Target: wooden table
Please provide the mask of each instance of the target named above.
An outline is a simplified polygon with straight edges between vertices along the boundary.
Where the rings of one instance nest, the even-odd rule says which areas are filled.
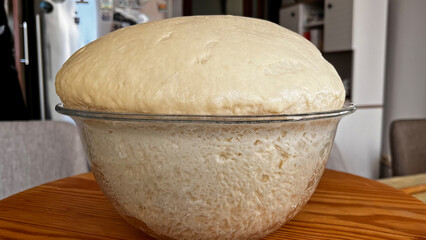
[[[418,239],[426,239],[426,205],[416,199],[401,191],[375,181],[348,174],[330,170],[326,170],[318,188],[309,202],[295,218],[276,232],[270,235],[264,239]],[[33,188],[0,201],[0,239],[138,239],[150,239],[127,224],[112,208],[100,191],[91,173],[88,173],[56,181]]]
[[[384,179],[380,179],[379,182],[380,182],[398,189],[416,198],[425,203],[426,203],[426,173],[421,173],[423,174],[419,174],[403,176],[393,177]]]

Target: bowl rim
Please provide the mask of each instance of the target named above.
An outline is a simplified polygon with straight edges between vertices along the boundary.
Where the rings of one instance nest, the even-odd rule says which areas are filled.
[[[327,111],[293,114],[286,114],[250,115],[193,115],[171,114],[156,114],[134,113],[106,112],[98,111],[81,110],[66,108],[61,102],[54,107],[56,111],[61,114],[80,119],[96,119],[118,121],[136,121],[165,122],[191,122],[214,123],[260,123],[283,122],[294,122],[333,118],[341,118],[346,115],[348,115],[356,111],[356,107],[354,104],[347,102],[339,109]]]

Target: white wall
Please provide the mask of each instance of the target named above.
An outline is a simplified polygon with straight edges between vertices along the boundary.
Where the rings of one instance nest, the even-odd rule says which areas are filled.
[[[390,124],[394,119],[409,118],[426,118],[426,0],[389,0],[388,27],[387,57],[386,70],[385,101],[382,142],[382,153],[388,156],[390,151],[389,142],[389,130]]]
[[[381,136],[382,108],[367,108],[365,109],[359,109],[353,114],[343,118],[339,124],[335,139],[335,146],[340,150],[346,169],[337,169],[361,176],[374,179],[378,178],[379,172],[380,142]]]
[[[359,108],[354,114],[342,119],[336,134],[335,143],[340,150],[344,162],[347,167],[347,172],[373,179],[378,178],[379,174],[379,165],[381,149],[381,140],[382,130],[384,79],[385,68],[387,8],[388,4],[388,0],[353,0],[352,39],[352,80],[351,101]],[[333,2],[342,4],[342,2],[335,0]],[[346,1],[349,5],[352,1]]]
[[[172,4],[172,17],[179,17],[183,15],[183,0],[168,0],[168,5],[170,1]]]
[[[383,103],[385,64],[386,40],[386,26],[387,18],[388,0],[355,0],[353,8],[353,44],[354,54],[353,63],[352,96],[352,101],[359,106],[377,106],[381,107]],[[380,151],[378,146],[378,156]]]

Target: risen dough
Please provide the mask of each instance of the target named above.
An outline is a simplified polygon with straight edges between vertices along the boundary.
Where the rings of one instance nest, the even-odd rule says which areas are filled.
[[[276,114],[310,112],[337,109],[342,106],[345,98],[342,82],[334,68],[322,57],[320,52],[308,41],[295,33],[268,21],[234,16],[199,16],[177,18],[141,24],[115,31],[91,43],[77,51],[63,66],[56,78],[57,93],[67,108],[101,111],[167,114]]]
[[[310,121],[233,123],[137,121],[119,121],[108,119],[75,118],[84,139],[92,170],[102,190],[121,215],[138,228],[161,239],[203,240],[228,239],[256,239],[274,231],[294,216],[308,200],[315,189],[323,172],[333,140],[339,118],[319,119]],[[101,111],[170,114],[272,114],[322,111],[341,108],[344,100],[344,91],[341,81],[333,67],[323,59],[319,51],[302,37],[270,22],[247,18],[227,16],[187,17],[143,24],[116,31],[82,48],[67,61],[57,76],[57,91],[66,108]]]
[[[294,216],[309,199],[321,178],[331,148],[338,118],[304,122],[251,124],[215,124],[136,122],[93,120],[85,121],[82,132],[88,146],[91,167],[100,187],[122,216],[139,229],[160,239],[187,240],[244,240],[257,239],[274,231]]]

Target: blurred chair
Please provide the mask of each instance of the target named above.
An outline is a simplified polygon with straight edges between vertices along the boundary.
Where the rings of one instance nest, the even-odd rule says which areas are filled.
[[[15,121],[13,122],[0,122],[0,199],[32,187],[51,181],[77,174],[83,173],[88,171],[88,167],[82,144],[76,126],[70,123],[51,121]]]
[[[426,173],[426,119],[418,119],[416,120],[397,120],[392,122],[390,129],[390,141],[392,165],[393,176],[398,176],[422,173]]]

